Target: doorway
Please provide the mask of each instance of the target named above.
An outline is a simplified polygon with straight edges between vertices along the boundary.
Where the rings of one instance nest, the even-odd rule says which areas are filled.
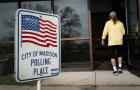
[[[107,57],[109,56],[107,44],[107,39],[105,40],[106,44],[107,45],[103,46],[101,44],[102,31],[103,33],[104,26],[107,20],[108,22],[109,18],[109,15],[110,11],[116,11],[116,12],[118,15],[119,20],[123,22],[124,24],[124,26],[126,26],[126,22],[125,5],[125,0],[89,0],[91,1],[90,3],[91,8],[90,6],[91,10],[91,19],[92,31],[93,47],[93,65],[94,69],[99,70],[108,70],[112,69],[111,62],[110,64],[110,59]],[[126,66],[127,56],[127,44],[125,44],[126,42],[124,41],[124,57],[123,59],[124,67]]]
[[[128,42],[129,48],[128,46],[129,51],[128,56],[128,70],[137,75],[138,76],[140,76],[140,1],[138,0],[127,0],[128,18]]]

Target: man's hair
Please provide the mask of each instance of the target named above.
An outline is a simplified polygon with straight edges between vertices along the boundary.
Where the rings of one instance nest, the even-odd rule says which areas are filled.
[[[116,23],[116,22],[118,19],[117,15],[115,11],[111,11],[109,15],[110,19],[112,19],[114,23],[115,25]]]

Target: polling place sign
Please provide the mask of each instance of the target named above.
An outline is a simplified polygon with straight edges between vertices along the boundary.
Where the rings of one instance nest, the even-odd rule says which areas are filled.
[[[59,75],[60,71],[60,52],[61,54],[60,45],[60,40],[61,36],[60,29],[60,18],[58,15],[41,12],[34,11],[30,10],[23,9],[19,9],[16,13],[16,18],[15,37],[15,68],[16,76],[15,74],[16,79],[18,82],[22,82],[41,79],[55,76]]]

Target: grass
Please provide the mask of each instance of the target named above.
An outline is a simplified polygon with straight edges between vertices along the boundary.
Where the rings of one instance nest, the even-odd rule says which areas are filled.
[[[16,81],[13,74],[9,75],[3,76],[0,76],[0,85],[36,85],[36,81],[33,81],[20,83]]]

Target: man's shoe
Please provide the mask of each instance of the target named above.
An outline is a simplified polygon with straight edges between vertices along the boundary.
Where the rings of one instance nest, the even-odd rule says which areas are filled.
[[[122,67],[118,67],[118,72],[121,73],[122,73]]]
[[[118,72],[117,71],[113,71],[113,73],[116,77],[118,74]]]

